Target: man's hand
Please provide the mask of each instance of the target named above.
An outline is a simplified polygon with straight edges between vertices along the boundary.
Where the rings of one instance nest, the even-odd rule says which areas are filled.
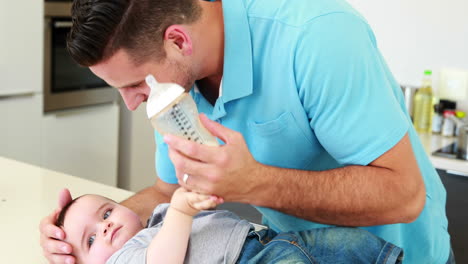
[[[170,206],[175,209],[185,214],[192,216],[196,215],[199,211],[211,209],[224,202],[223,199],[212,195],[206,195],[193,192],[187,190],[182,187],[177,189],[172,197]]]
[[[75,259],[73,256],[69,255],[72,251],[72,247],[68,243],[61,241],[65,238],[65,234],[63,230],[59,227],[55,226],[55,222],[62,208],[72,200],[71,194],[68,189],[64,189],[59,193],[58,207],[55,211],[48,216],[42,219],[39,227],[40,229],[40,244],[43,249],[43,253],[50,263],[59,264],[65,263],[67,264],[71,264],[75,263]]]
[[[208,119],[205,115],[201,114],[200,119],[202,123],[214,136],[219,138],[226,143],[224,145],[217,147],[203,145],[171,135],[165,135],[164,138],[169,147],[169,155],[175,167],[177,176],[180,185],[189,190],[207,194],[215,194],[229,201],[248,202],[247,196],[254,187],[254,173],[260,168],[261,164],[255,161],[248,148],[243,136],[239,133]],[[182,181],[184,173],[189,175],[187,182]]]

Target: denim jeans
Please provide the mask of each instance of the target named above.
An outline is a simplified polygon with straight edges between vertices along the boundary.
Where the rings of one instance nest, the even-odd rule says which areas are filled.
[[[446,264],[456,264],[454,254],[452,249],[450,249],[450,252],[448,262],[447,260]]]
[[[335,264],[344,263],[401,263],[403,259],[403,253],[402,249],[377,237],[369,232],[361,229],[352,228],[330,227],[298,232],[277,233],[269,229],[258,231],[251,231],[248,236],[238,259],[237,264],[258,263],[331,263]]]

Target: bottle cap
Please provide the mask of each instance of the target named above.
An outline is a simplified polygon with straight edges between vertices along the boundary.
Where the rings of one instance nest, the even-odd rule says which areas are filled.
[[[157,114],[168,105],[186,91],[185,89],[179,85],[174,83],[158,83],[153,75],[150,74],[144,79],[151,90],[149,96],[147,100],[147,112],[148,118],[150,118]]]
[[[424,73],[424,75],[432,75],[432,70],[425,70]]]
[[[466,112],[457,110],[456,112],[455,110],[455,114],[457,118],[465,118],[466,116]]]
[[[442,99],[440,100],[440,104],[442,104],[442,108],[445,110],[446,109],[452,110],[456,109],[456,105],[457,105],[455,101],[448,100]]]

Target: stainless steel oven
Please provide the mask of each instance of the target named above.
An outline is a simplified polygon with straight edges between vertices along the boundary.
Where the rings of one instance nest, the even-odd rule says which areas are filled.
[[[46,1],[44,10],[45,14],[44,50],[44,112],[111,102],[118,100],[118,94],[116,90],[108,86],[104,81],[93,74],[88,68],[77,65],[69,55],[66,49],[66,38],[71,26],[71,1]]]

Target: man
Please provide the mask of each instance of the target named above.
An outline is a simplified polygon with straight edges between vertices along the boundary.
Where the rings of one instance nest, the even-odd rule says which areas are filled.
[[[122,203],[137,212],[144,223],[155,204],[168,201],[177,186],[222,197],[227,201],[253,204],[263,215],[264,223],[278,231],[300,230],[329,225],[354,226],[363,228],[403,248],[405,252],[405,263],[446,263],[449,258],[450,244],[445,213],[445,191],[418,138],[405,107],[402,93],[377,48],[375,38],[366,21],[342,0],[227,0],[219,1],[185,0],[158,0],[99,1],[79,0],[74,2],[74,23],[69,41],[69,51],[75,60],[118,89],[129,110],[134,110],[148,98],[149,89],[144,81],[146,74],[153,74],[159,82],[177,82],[190,91],[202,115],[201,120],[210,132],[225,144],[220,147],[205,146],[168,135],[162,136],[156,133],[157,148],[156,165],[159,178],[155,184]],[[47,258],[54,263],[64,263],[74,257],[60,254],[72,252],[70,246],[57,240],[67,235],[52,224],[56,214],[51,214],[41,222],[41,242]],[[66,201],[70,198],[64,193],[62,200]]]

